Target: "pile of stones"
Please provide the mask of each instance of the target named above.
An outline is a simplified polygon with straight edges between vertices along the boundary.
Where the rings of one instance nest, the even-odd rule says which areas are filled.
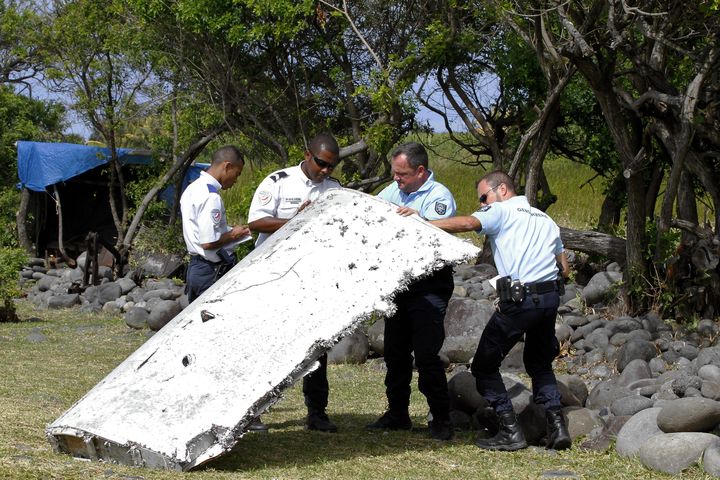
[[[169,278],[158,279],[148,278],[138,284],[137,272],[131,270],[124,277],[113,280],[112,269],[104,265],[98,268],[98,285],[81,288],[84,272],[80,267],[74,268],[63,266],[56,268],[46,268],[44,259],[31,258],[28,264],[20,272],[21,283],[35,282],[27,290],[27,299],[40,308],[56,309],[61,308],[78,307],[85,312],[97,312],[101,311],[122,314],[128,327],[139,329],[148,328],[152,331],[159,330],[188,305],[183,284]],[[83,265],[84,261],[77,264]]]
[[[555,364],[566,421],[576,447],[604,450],[614,447],[619,455],[635,457],[650,469],[675,474],[700,461],[705,473],[720,477],[720,354],[718,322],[702,318],[692,330],[649,313],[635,317],[612,315],[609,308],[623,274],[617,264],[611,264],[582,284],[570,283],[561,301],[555,333],[561,345],[561,355]],[[114,281],[109,267],[100,267],[101,284],[80,290],[83,273],[80,268],[46,268],[44,259],[33,259],[20,275],[28,283],[28,299],[41,308],[63,308],[76,306],[85,311],[108,311],[122,314],[128,327],[158,330],[188,305],[183,286],[177,280],[147,278],[140,282],[131,273]],[[468,369],[482,332],[494,310],[495,293],[489,281],[498,274],[492,265],[459,265],[455,270],[455,290],[445,318],[446,337],[441,356],[450,369],[448,384],[451,397],[451,416],[456,429],[472,429],[482,436],[491,436],[497,428],[497,419],[485,400],[477,392],[474,379]],[[519,343],[503,362],[503,377],[529,444],[543,446],[546,426],[544,412],[533,401],[522,359],[523,344]],[[384,320],[380,320],[344,338],[329,353],[329,363],[363,363],[369,359],[382,367]]]

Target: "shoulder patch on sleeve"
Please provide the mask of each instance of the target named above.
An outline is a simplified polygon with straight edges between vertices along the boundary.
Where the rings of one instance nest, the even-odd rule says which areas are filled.
[[[287,173],[283,171],[278,171],[270,175],[270,179],[274,182],[275,182],[289,176],[288,175]]]
[[[491,205],[487,205],[479,209],[480,212],[485,212],[491,209]]]
[[[208,184],[207,183],[208,191],[211,193],[217,193],[218,191],[218,190],[215,186]]]
[[[222,214],[220,210],[218,209],[214,209],[212,210],[211,211],[211,217],[214,224],[218,224],[222,218]]]
[[[342,183],[337,179],[333,177],[327,177],[327,180],[334,182],[342,186]]]
[[[436,202],[434,208],[435,212],[440,215],[444,215],[446,213],[447,209],[447,205],[443,203],[439,202]]]
[[[257,196],[258,200],[261,205],[267,205],[272,199],[272,193],[268,191],[265,190],[257,192]]]

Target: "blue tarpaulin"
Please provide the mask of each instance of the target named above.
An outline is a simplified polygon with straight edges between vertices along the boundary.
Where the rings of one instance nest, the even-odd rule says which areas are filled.
[[[22,141],[17,144],[18,160],[18,174],[20,181],[20,186],[36,191],[44,191],[46,187],[69,179],[87,171],[108,163],[110,159],[110,148],[63,143],[47,143]],[[151,163],[151,157],[146,154],[138,154],[137,150],[122,148],[117,150],[119,162],[124,165],[131,164],[142,164],[147,165]]]

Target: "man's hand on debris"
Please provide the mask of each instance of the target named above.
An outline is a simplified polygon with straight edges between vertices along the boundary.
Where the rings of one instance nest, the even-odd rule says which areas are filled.
[[[419,215],[419,212],[409,207],[401,206],[403,207],[398,207],[397,212],[400,216],[407,217],[412,215],[415,214]]]

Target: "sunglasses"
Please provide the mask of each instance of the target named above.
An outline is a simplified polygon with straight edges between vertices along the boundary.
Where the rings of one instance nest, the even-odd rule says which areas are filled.
[[[335,166],[336,167],[337,163],[330,163],[323,160],[314,155],[312,155],[313,160],[316,164],[316,165],[322,169],[334,170]]]
[[[487,195],[492,191],[493,191],[503,184],[501,183],[493,187],[478,197],[479,202],[482,204],[486,203],[487,199]]]

